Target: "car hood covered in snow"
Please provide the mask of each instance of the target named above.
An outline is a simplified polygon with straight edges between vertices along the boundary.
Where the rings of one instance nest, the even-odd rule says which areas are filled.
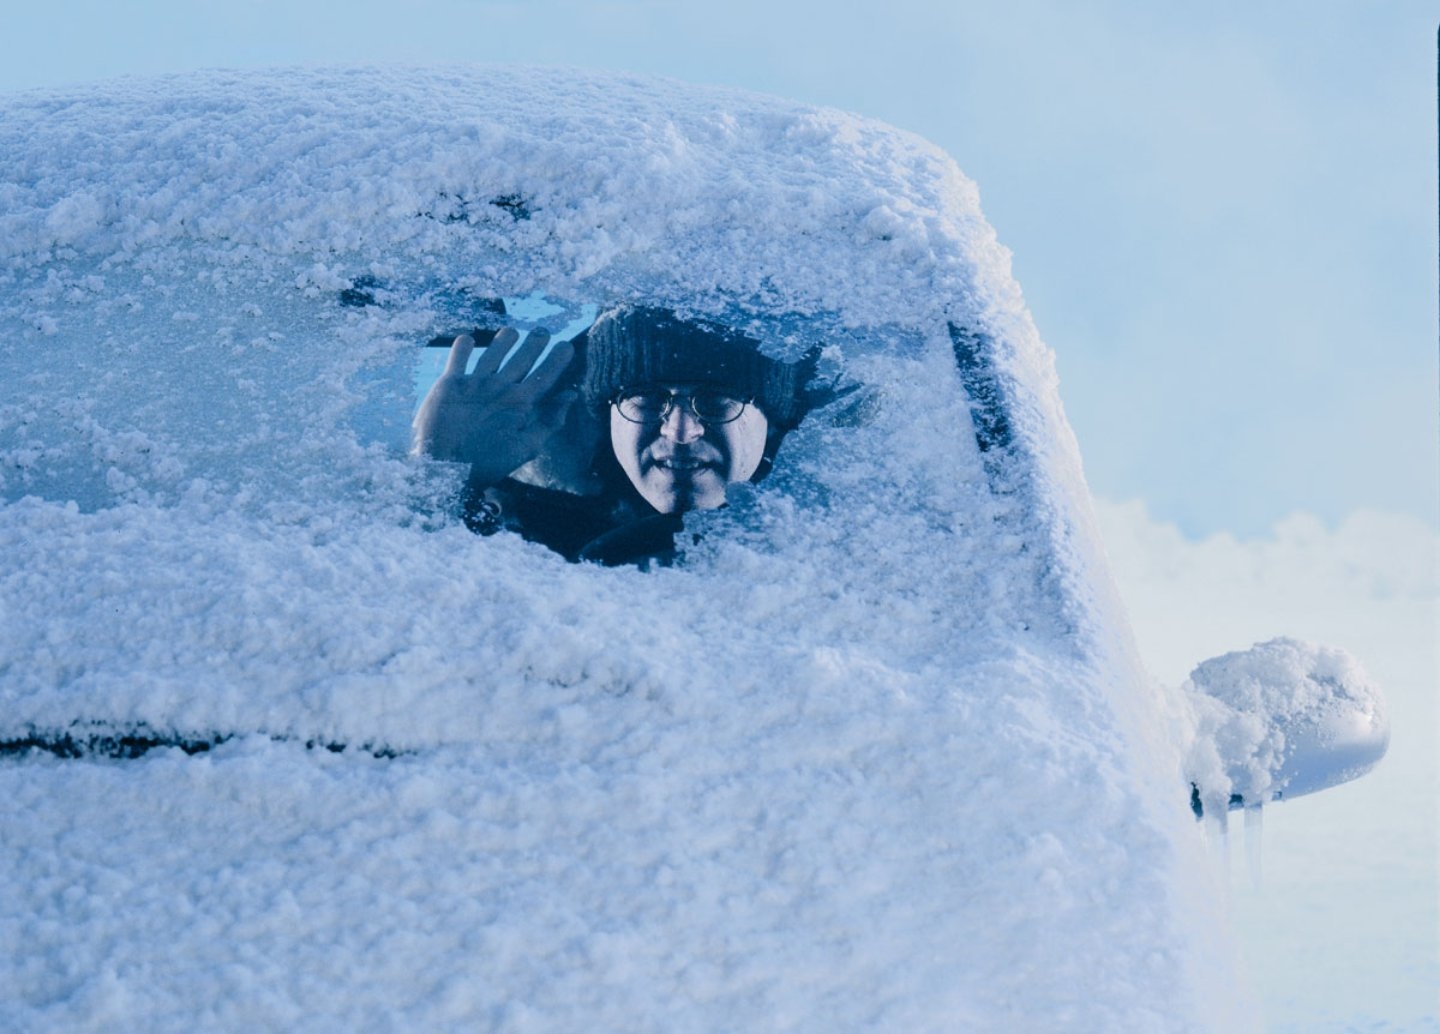
[[[198,75],[11,97],[0,109],[0,642],[3,838],[0,995],[20,1029],[342,1026],[526,1030],[1186,1030],[1247,1023],[1160,703],[1139,671],[1103,565],[1051,365],[970,182],[935,147],[891,128],[832,110],[649,79],[516,69],[348,70]],[[574,564],[516,535],[473,536],[455,516],[456,470],[406,455],[417,360],[427,339],[471,325],[487,299],[544,297],[591,305],[639,300],[745,326],[781,358],[820,349],[828,370],[858,386],[864,417],[821,410],[788,438],[769,478],[686,520],[678,563],[652,570]],[[120,744],[73,760],[25,745]]]

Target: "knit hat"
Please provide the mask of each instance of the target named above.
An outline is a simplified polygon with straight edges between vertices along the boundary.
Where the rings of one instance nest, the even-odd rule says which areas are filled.
[[[656,384],[706,384],[754,401],[771,424],[783,429],[795,426],[807,411],[803,393],[813,370],[813,361],[783,362],[761,354],[757,341],[735,331],[701,322],[680,319],[671,310],[627,305],[604,312],[588,330],[582,394],[596,408],[609,404],[624,389]]]

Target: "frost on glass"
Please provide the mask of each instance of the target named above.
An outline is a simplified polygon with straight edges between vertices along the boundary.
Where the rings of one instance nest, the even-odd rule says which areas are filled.
[[[347,425],[364,398],[376,401],[389,389],[361,374],[400,345],[393,323],[406,317],[349,306],[325,269],[239,249],[206,248],[198,245],[88,259],[55,260],[9,274],[0,322],[6,346],[0,353],[0,497],[11,502],[28,496],[74,504],[84,513],[127,504],[168,507],[184,503],[284,520],[337,500],[366,503],[393,476]],[[400,393],[391,391],[391,405],[404,405]]]

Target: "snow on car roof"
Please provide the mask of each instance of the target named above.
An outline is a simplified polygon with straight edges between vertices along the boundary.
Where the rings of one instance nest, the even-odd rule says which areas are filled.
[[[154,750],[133,761],[6,760],[5,933],[35,950],[0,967],[0,992],[30,1024],[146,1019],[149,1026],[286,1024],[304,1015],[497,1029],[1187,1028],[1239,1009],[1160,706],[1139,674],[1089,525],[1088,502],[1052,369],[971,183],[932,145],[873,121],[769,98],[636,77],[510,68],[211,73],[12,96],[0,116],[0,334],[1,582],[0,739],[117,729],[214,746],[200,755]],[[454,474],[404,455],[417,345],[473,316],[483,300],[539,293],[590,305],[639,300],[741,325],[777,357],[812,349],[875,400],[865,421],[817,413],[787,440],[771,477],[716,511],[688,515],[681,564],[651,572],[571,563],[514,535],[472,536],[453,515]]]

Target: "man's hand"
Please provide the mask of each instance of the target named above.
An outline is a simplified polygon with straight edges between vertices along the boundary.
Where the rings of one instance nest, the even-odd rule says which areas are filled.
[[[539,454],[547,439],[563,424],[566,413],[577,397],[569,390],[550,395],[575,353],[568,341],[557,345],[533,372],[529,372],[550,341],[549,331],[539,328],[531,331],[502,367],[519,336],[513,328],[502,329],[482,354],[473,373],[465,372],[476,341],[469,335],[460,335],[453,343],[445,371],[427,394],[413,422],[414,452],[436,459],[469,463],[471,485],[494,485]]]

